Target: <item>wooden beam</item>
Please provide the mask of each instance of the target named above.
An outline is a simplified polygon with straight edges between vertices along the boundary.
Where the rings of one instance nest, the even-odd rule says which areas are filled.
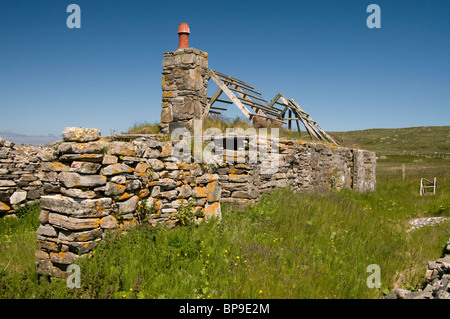
[[[221,95],[222,91],[222,90],[219,86],[219,88],[215,93],[210,99],[209,104],[208,102],[204,111],[204,113],[205,115],[209,113],[209,110],[210,108],[219,97]]]
[[[244,89],[255,93],[259,95],[261,95],[263,94],[255,90],[245,86],[237,82],[227,79],[223,79],[224,83],[227,83],[236,85]]]
[[[228,109],[226,108],[214,106],[211,106],[210,109],[221,110],[227,111],[226,110]]]
[[[233,77],[227,75],[217,71],[212,71],[217,75],[222,76],[222,77],[230,79],[246,86],[252,89],[256,89],[255,88],[246,83],[245,82]]]
[[[217,98],[215,101],[229,104],[233,104],[234,103],[230,101]],[[211,97],[207,97],[207,99],[211,99]]]
[[[222,82],[214,72],[213,70],[209,70],[208,73],[213,80],[223,91],[230,99],[243,113],[250,121],[251,117],[250,113],[248,110],[226,85]]]
[[[234,88],[230,87],[230,89],[236,92],[238,92],[247,96],[252,97],[259,100],[266,102],[268,101],[262,98],[251,94],[246,92],[240,91],[239,92],[238,88]]]

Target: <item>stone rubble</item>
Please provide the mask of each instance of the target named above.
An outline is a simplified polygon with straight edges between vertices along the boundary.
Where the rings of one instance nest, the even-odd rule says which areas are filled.
[[[450,218],[446,217],[427,217],[423,218],[418,218],[410,220],[409,223],[412,227],[406,231],[409,232],[427,226],[435,226],[442,222],[447,221],[445,220],[450,220]]]
[[[411,291],[404,289],[400,289],[392,290],[384,299],[450,299],[450,238],[446,245],[444,257],[433,261],[429,261],[425,275],[426,283],[425,288],[421,289],[418,291]]]

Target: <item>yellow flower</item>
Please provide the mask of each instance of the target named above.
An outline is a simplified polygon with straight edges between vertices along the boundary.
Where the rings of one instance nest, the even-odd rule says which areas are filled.
[[[264,292],[261,290],[258,292],[261,294]]]
[[[133,291],[132,287],[131,289],[130,287],[130,291]]]
[[[241,257],[237,256],[235,257],[238,259]]]

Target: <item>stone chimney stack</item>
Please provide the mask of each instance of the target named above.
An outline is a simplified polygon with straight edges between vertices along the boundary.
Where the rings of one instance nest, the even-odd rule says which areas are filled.
[[[171,133],[176,128],[184,127],[191,130],[193,126],[194,119],[202,119],[207,103],[207,82],[206,74],[208,66],[208,54],[195,48],[185,48],[181,45],[177,51],[164,53],[163,57],[162,96],[161,125],[161,132],[167,134]],[[184,31],[179,35],[186,37],[186,29],[189,33],[189,25],[182,23],[178,29]]]

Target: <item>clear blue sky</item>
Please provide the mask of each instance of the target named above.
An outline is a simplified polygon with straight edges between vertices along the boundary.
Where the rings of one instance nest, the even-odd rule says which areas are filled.
[[[65,126],[79,126],[99,128],[104,136],[113,131],[123,132],[136,122],[160,122],[162,53],[176,50],[178,45],[177,27],[181,21],[190,24],[190,46],[209,52],[209,67],[251,83],[269,101],[278,91],[299,102],[324,130],[331,131],[430,125],[450,125],[450,0],[367,1],[363,0],[257,1],[218,1],[32,0],[1,0],[0,8],[0,130],[32,135],[60,134]],[[68,29],[66,7],[73,2],[81,7],[81,29]],[[368,29],[366,7],[373,2],[381,7],[381,29]],[[236,108],[227,115],[240,115]]]

